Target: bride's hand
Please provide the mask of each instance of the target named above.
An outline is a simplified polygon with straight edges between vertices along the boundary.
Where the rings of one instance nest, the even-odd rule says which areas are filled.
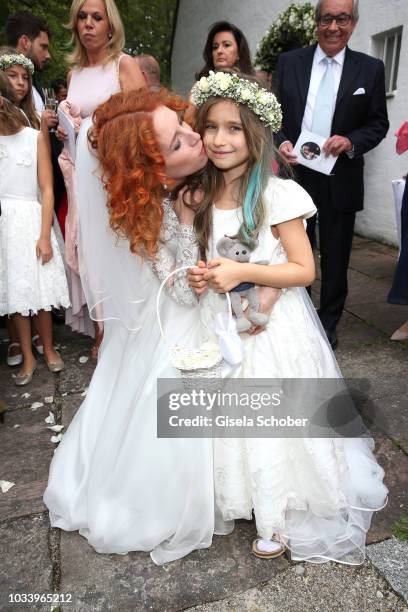
[[[207,268],[205,262],[201,261],[197,261],[197,267],[191,268],[187,271],[187,280],[190,287],[194,290],[197,295],[200,295],[206,291],[208,287],[208,283],[204,280],[203,275]]]
[[[258,288],[259,304],[259,312],[261,313],[270,315],[276,302],[277,302],[283,290],[276,288],[263,286]],[[265,330],[265,326],[254,325],[246,332],[251,335],[256,335],[260,333]]]
[[[177,200],[173,203],[173,208],[181,225],[193,225],[196,211],[196,207],[201,201],[203,197],[203,193],[200,189],[195,191],[193,197],[186,186],[178,193]]]

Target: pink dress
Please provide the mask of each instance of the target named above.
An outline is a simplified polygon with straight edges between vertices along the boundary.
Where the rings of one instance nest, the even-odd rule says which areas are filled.
[[[68,210],[65,228],[65,255],[67,266],[67,274],[72,306],[66,312],[66,323],[75,331],[94,336],[94,327],[88,312],[79,274],[78,257],[78,225],[77,202],[75,191],[75,165],[65,146],[59,158],[59,162],[66,186],[68,202]],[[78,125],[81,119],[91,116],[97,107],[111,96],[121,90],[119,79],[119,64],[123,54],[116,61],[112,61],[103,66],[76,68],[72,70],[68,92],[67,101],[71,106],[72,118]],[[69,114],[69,110],[66,104],[62,103],[63,110]]]

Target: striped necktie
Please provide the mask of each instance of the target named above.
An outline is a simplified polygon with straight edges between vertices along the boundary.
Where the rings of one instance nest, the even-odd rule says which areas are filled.
[[[326,138],[330,137],[331,131],[331,127],[335,103],[335,84],[333,70],[332,66],[334,58],[326,57],[322,60],[326,65],[326,69],[322,77],[316,97],[313,115],[312,126],[312,132],[316,133]]]

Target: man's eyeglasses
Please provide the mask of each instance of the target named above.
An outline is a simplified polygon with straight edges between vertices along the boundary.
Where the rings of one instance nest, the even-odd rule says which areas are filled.
[[[318,21],[321,26],[327,27],[331,25],[334,19],[338,27],[344,27],[348,25],[352,19],[352,15],[344,13],[340,13],[342,14],[336,15],[329,14],[319,15]]]

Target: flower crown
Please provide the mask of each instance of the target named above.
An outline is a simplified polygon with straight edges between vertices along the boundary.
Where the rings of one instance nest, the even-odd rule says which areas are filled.
[[[240,104],[248,106],[253,113],[257,116],[262,123],[271,128],[273,132],[279,131],[282,123],[282,116],[281,107],[274,94],[261,87],[256,83],[244,79],[235,74],[210,71],[207,77],[203,77],[195,83],[191,91],[191,100],[193,104],[199,107],[203,104],[211,97],[216,97],[229,98]]]
[[[8,54],[0,55],[0,69],[5,70],[12,67],[12,66],[19,65],[23,67],[29,71],[32,75],[34,72],[34,66],[32,61],[22,54],[13,53],[15,54]]]

